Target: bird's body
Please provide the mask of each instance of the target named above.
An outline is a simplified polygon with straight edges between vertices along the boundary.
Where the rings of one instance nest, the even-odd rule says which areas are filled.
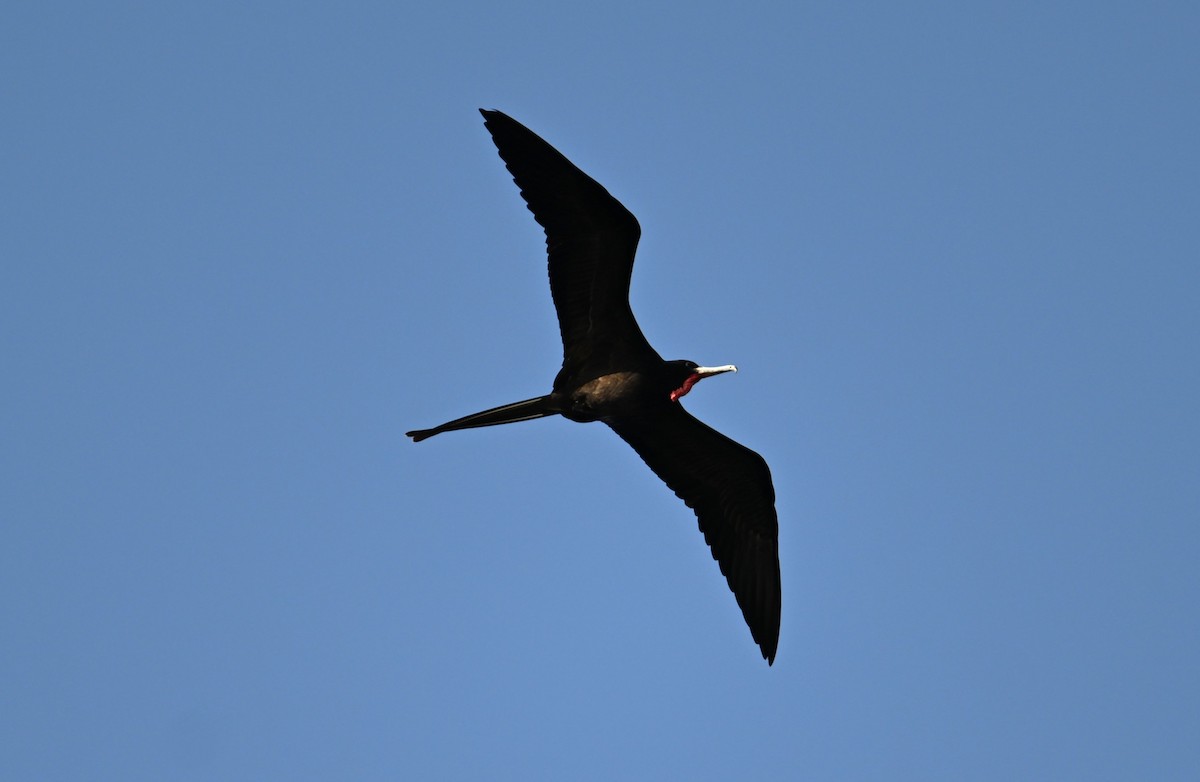
[[[550,394],[488,410],[408,435],[418,442],[441,432],[514,422],[558,414],[577,422],[602,421],[615,431],[696,514],[701,529],[732,589],[754,638],[768,662],[773,662],[778,640],[781,604],[774,492],[769,469],[761,457],[690,416],[678,402],[701,378],[736,370],[735,366],[701,367],[690,361],[664,361],[645,339],[629,307],[629,285],[640,228],[634,216],[600,186],[534,133],[500,112],[481,110],[488,130],[532,213],[546,231],[550,283],[564,348],[564,360]]]

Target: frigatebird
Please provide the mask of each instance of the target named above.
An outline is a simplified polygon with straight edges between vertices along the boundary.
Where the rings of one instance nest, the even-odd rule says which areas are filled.
[[[649,344],[635,320],[629,301],[629,286],[640,229],[638,221],[618,200],[540,137],[502,112],[480,109],[486,127],[527,205],[546,234],[550,285],[563,343],[563,363],[549,394],[483,411],[406,435],[419,442],[442,432],[524,421],[558,414],[575,422],[602,421],[617,433],[696,515],[701,530],[740,607],[752,635],[768,664],[773,663],[778,643],[781,603],[775,494],[769,469],[762,456],[712,429],[686,412],[679,401],[701,379],[736,370],[734,366],[703,367],[686,360],[665,361]]]

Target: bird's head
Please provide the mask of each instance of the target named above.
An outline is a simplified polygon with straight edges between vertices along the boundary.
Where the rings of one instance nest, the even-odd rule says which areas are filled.
[[[710,367],[699,366],[695,362],[684,360],[667,362],[674,385],[670,395],[671,401],[676,401],[687,394],[698,381],[711,376],[728,372],[737,372],[737,367],[733,365]]]

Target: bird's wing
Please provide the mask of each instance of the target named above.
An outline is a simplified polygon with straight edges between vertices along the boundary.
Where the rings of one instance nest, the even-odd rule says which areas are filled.
[[[700,528],[743,613],[753,637],[767,662],[773,662],[777,648],[781,610],[781,594],[778,555],[778,522],[774,504],[775,496],[769,468],[761,455],[733,441],[691,416],[678,403],[668,403],[649,414],[604,421],[641,456],[648,466],[696,513]]]
[[[635,217],[603,188],[532,131],[501,112],[480,109],[489,133],[536,221],[545,229],[551,290],[559,322],[564,351],[563,376],[577,377],[593,368],[608,372],[623,365],[660,359],[641,332],[629,305],[629,287],[640,227]]]

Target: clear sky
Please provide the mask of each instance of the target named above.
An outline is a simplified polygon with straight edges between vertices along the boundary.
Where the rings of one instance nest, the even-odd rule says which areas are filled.
[[[38,780],[1178,780],[1198,778],[1200,738],[1200,11],[1195,3],[516,3],[12,3],[0,17],[0,779]],[[541,236],[482,126],[477,107],[500,108],[545,137],[632,209],[644,229],[631,297],[643,330],[664,357],[740,366],[687,397],[687,409],[768,459],[778,492],[784,609],[777,663],[763,663],[689,512],[607,428],[552,419],[409,442],[402,432],[548,391],[560,357]]]

